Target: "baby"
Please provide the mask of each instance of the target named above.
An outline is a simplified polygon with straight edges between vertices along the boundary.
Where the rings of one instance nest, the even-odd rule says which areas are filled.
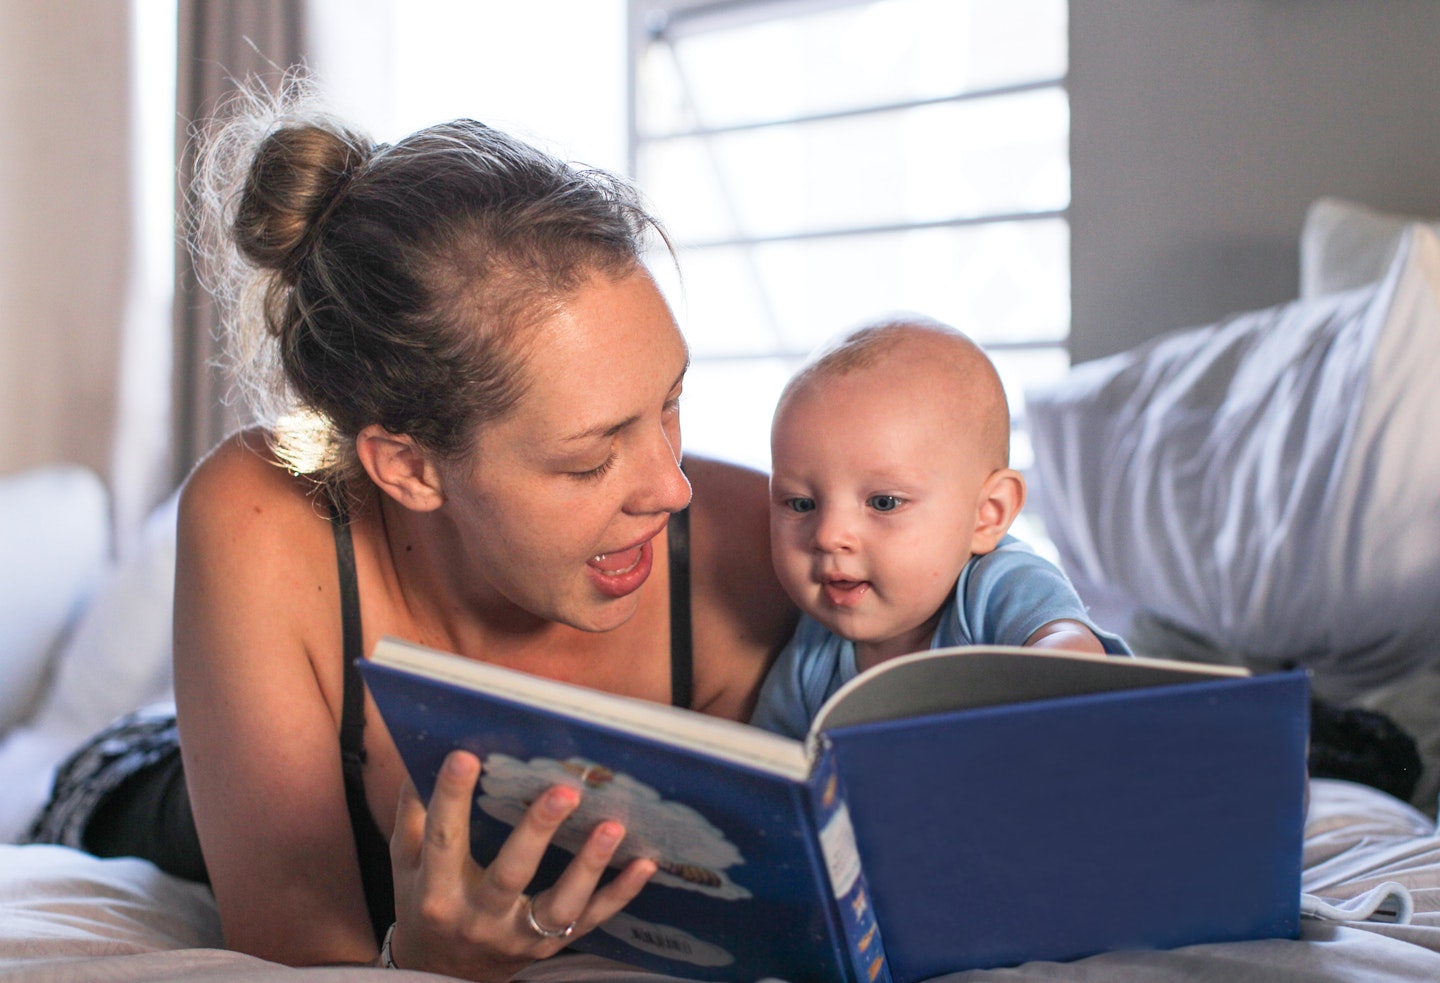
[[[955,329],[922,318],[876,324],[854,331],[800,370],[781,394],[772,425],[771,534],[775,569],[783,586],[803,612],[799,626],[763,684],[752,724],[800,738],[823,701],[855,675],[892,657],[929,648],[969,644],[1021,645],[1128,655],[1124,641],[1095,628],[1065,574],[1007,532],[1025,501],[1025,480],[1009,466],[1009,412],[1000,378],[984,351]]]

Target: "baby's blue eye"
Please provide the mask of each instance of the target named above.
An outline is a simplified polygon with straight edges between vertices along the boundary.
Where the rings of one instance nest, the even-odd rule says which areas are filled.
[[[816,506],[814,500],[809,498],[792,498],[786,503],[791,510],[798,513],[806,513],[814,511]]]
[[[892,511],[899,507],[900,501],[896,496],[890,495],[874,495],[869,500],[869,505],[877,511],[882,512]]]

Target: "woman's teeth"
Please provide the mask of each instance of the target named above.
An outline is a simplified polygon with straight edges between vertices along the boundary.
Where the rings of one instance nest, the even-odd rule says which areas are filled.
[[[589,563],[606,575],[615,576],[627,573],[635,569],[641,559],[642,551],[639,547],[616,554],[598,554]]]

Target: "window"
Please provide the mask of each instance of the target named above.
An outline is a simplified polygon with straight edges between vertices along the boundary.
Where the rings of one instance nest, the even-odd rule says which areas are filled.
[[[175,285],[176,214],[177,6],[174,0],[150,0],[130,5],[129,70],[129,165],[131,172],[129,215],[131,243],[122,328],[114,434],[108,478],[114,500],[117,549],[127,556],[154,504],[171,490],[173,309]]]
[[[865,320],[902,310],[924,313],[959,327],[987,347],[1005,380],[1015,418],[1014,464],[1023,468],[1031,460],[1024,434],[1024,389],[1066,371],[1069,316],[1067,13],[1065,0],[632,0],[632,19],[643,28],[632,57],[631,168],[678,247],[680,273],[665,285],[693,350],[684,416],[687,448],[767,468],[769,415],[784,380],[817,344]]]

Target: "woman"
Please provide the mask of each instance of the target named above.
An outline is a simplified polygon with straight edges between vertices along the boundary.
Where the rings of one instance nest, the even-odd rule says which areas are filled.
[[[523,892],[554,829],[577,804],[577,792],[557,787],[538,800],[486,870],[469,858],[466,820],[480,764],[469,754],[451,756],[427,810],[417,799],[381,719],[345,664],[384,634],[587,686],[743,720],[767,665],[794,625],[768,560],[765,476],[712,462],[681,460],[678,404],[688,357],[683,338],[640,257],[644,235],[655,228],[631,189],[609,175],[576,169],[478,123],[457,120],[381,148],[292,104],[278,121],[246,116],[209,142],[204,165],[213,289],[228,303],[231,347],[262,371],[256,393],[279,398],[269,429],[238,434],[211,453],[189,477],[180,505],[175,634],[176,688],[184,777],[229,947],[290,964],[375,962],[481,980],[503,979],[605,920],[642,888],[654,864],[636,860],[604,888],[595,886],[624,829],[601,823],[558,883],[531,900]],[[684,559],[677,515],[688,519],[688,565]]]

